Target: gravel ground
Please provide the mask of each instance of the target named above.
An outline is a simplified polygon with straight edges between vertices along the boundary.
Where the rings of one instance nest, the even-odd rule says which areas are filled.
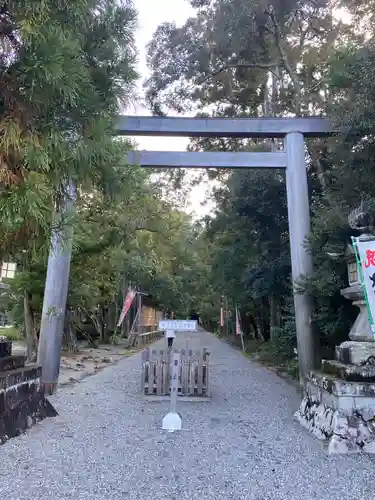
[[[293,387],[264,368],[252,363],[239,352],[207,333],[185,334],[177,342],[189,342],[189,347],[204,346],[211,349],[213,398],[211,403],[180,403],[178,410],[183,418],[183,430],[179,433],[166,433],[161,430],[161,421],[168,408],[168,403],[146,403],[140,396],[140,354],[128,358],[71,388],[63,388],[51,400],[60,414],[57,418],[46,420],[29,431],[27,435],[10,441],[0,448],[0,497],[9,500],[69,499],[80,500],[223,500],[358,500],[371,498],[374,488],[374,462],[366,456],[327,457],[319,444],[293,421],[293,413],[299,405],[299,397]]]

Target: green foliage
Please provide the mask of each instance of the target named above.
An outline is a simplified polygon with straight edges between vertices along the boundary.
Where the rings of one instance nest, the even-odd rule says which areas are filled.
[[[9,291],[1,296],[1,308],[8,311],[13,323],[24,333],[29,323],[29,337],[39,332],[53,210],[58,207],[69,178],[78,189],[73,221],[74,238],[68,301],[69,307],[74,311],[73,324],[80,331],[81,313],[92,320],[99,334],[107,336],[113,334],[122,298],[124,282],[136,286],[150,294],[159,307],[171,309],[178,315],[187,315],[210,288],[204,247],[189,217],[164,198],[162,189],[146,171],[125,165],[126,150],[132,146],[122,140],[114,140],[113,124],[123,105],[129,103],[136,78],[134,40],[136,14],[130,1],[100,0],[78,0],[74,2],[48,0],[41,2],[6,1],[0,12],[5,37],[0,60],[0,82],[2,90],[0,101],[0,141],[2,153],[0,160],[0,255],[2,259],[17,261],[17,276],[8,283]],[[30,323],[26,319],[25,303]]]
[[[121,103],[128,98],[136,76],[134,69],[135,57],[133,43],[136,13],[128,2],[81,0],[75,2],[46,0],[42,2],[28,2],[12,1],[3,3],[1,15],[5,36],[0,63],[0,83],[2,90],[0,102],[0,142],[2,153],[0,164],[0,231],[2,235],[0,251],[4,255],[14,252],[14,247],[28,249],[33,242],[42,243],[49,234],[52,208],[61,191],[65,178],[71,178],[79,188],[87,189],[93,186],[106,190],[112,169],[123,163],[123,148],[113,141],[113,118]]]
[[[373,29],[375,2],[340,2],[340,7],[349,8],[352,16],[348,23],[338,20],[330,2],[257,2],[209,0],[191,2],[197,13],[180,28],[168,23],[159,27],[149,47],[149,63],[152,73],[146,85],[148,100],[155,114],[163,114],[169,107],[178,112],[194,110],[201,116],[283,116],[327,113],[342,133],[329,140],[309,140],[307,167],[312,219],[311,232],[308,243],[313,256],[315,273],[301,284],[314,298],[314,320],[322,353],[331,355],[335,345],[346,338],[358,311],[339,292],[348,285],[344,259],[332,259],[330,255],[343,252],[353,233],[348,226],[347,216],[363,199],[372,206],[375,201],[373,152],[375,40]],[[221,294],[227,296],[232,306],[236,303],[240,306],[245,332],[271,340],[268,348],[274,354],[291,360],[296,345],[290,272],[290,255],[284,178],[278,174],[260,171],[242,172],[212,172],[208,176],[219,184],[214,193],[218,209],[207,223],[202,237],[210,246],[208,264],[216,309],[206,303],[207,315],[215,313],[217,319]],[[278,149],[280,144],[267,141],[251,141],[228,139],[193,139],[190,150],[246,151]]]
[[[23,336],[21,332],[16,328],[0,328],[0,336],[5,336],[9,340],[15,342],[21,341],[22,343],[23,337]]]
[[[173,310],[177,316],[186,317],[207,292],[208,280],[207,265],[201,261],[200,251],[204,256],[202,247],[188,217],[161,199],[158,189],[150,183],[146,172],[136,167],[118,171],[118,193],[110,199],[97,192],[88,193],[80,198],[74,223],[75,236],[71,267],[68,303],[75,310],[80,310],[97,322],[98,311],[113,315],[106,327],[106,336],[113,332],[117,314],[121,305],[121,287],[124,279],[150,294],[159,307]],[[8,309],[15,324],[22,328],[24,289],[30,294],[30,306],[35,314],[36,328],[39,328],[44,288],[46,265],[45,257],[41,254],[28,264],[28,269],[17,274],[15,279],[8,281],[10,288],[4,308]]]
[[[309,105],[313,104],[317,109],[321,107],[322,97],[321,91],[326,89],[325,75],[327,71],[327,61],[334,49],[333,45],[349,28],[333,21],[330,1],[325,0],[318,2],[307,0],[301,1],[289,0],[267,2],[259,1],[249,2],[242,0],[216,0],[208,2],[195,2],[196,15],[188,20],[184,26],[179,28],[169,22],[159,26],[149,47],[148,55],[152,74],[146,85],[150,103],[156,113],[161,113],[167,106],[181,112],[195,106],[200,109],[213,103],[227,114],[243,114],[256,115],[264,104],[269,72],[273,71],[283,85],[273,105],[276,114],[283,114],[287,109],[302,114],[308,112]]]

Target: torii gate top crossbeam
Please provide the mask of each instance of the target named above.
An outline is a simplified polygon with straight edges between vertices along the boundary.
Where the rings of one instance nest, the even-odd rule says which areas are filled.
[[[127,116],[118,116],[117,129],[119,135],[130,136],[164,136],[187,137],[213,137],[262,138],[281,138],[292,132],[300,132],[306,137],[321,137],[330,135],[333,131],[329,119],[322,117],[282,118],[204,118],[169,117]]]

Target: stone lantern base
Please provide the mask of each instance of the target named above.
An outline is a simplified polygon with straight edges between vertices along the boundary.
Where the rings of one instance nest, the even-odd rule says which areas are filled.
[[[349,286],[341,291],[341,294],[359,308],[359,313],[349,333],[350,341],[345,342],[336,348],[335,360],[323,360],[320,371],[311,372],[307,379],[305,395],[296,416],[298,421],[317,438],[325,442],[329,454],[341,454],[363,452],[375,454],[375,335],[371,328],[362,286],[359,277],[355,252],[352,245],[348,245],[343,258],[347,261]],[[373,241],[375,237],[373,233],[375,221],[371,211],[366,210],[362,201],[359,208],[352,211],[348,218],[349,226],[361,233],[360,240],[365,241]],[[340,254],[328,254],[335,258]]]
[[[329,361],[323,361],[322,368],[328,371],[333,366],[337,366],[341,374],[348,377],[346,379],[330,374],[322,372],[311,372],[308,378],[305,397],[295,415],[300,424],[320,440],[325,441],[327,446],[328,454],[343,454],[359,452],[375,453],[375,366],[369,366],[363,367],[363,375],[367,381],[351,381],[352,378],[359,378],[361,374],[361,367],[351,368],[346,369],[341,363]]]
[[[323,360],[320,371],[311,372],[307,378],[306,392],[299,409],[296,413],[297,420],[317,438],[326,442],[328,454],[343,454],[357,452],[375,453],[375,335],[371,332],[371,328],[361,285],[357,282],[352,284],[341,292],[344,297],[350,300],[359,308],[359,314],[349,334],[349,340],[336,347],[335,360]]]

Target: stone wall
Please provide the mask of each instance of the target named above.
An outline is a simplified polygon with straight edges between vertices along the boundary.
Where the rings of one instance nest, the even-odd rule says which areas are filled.
[[[47,417],[53,417],[57,415],[56,411],[49,401],[45,397],[40,387],[41,367],[35,364],[25,365],[25,356],[10,356],[11,346],[11,342],[0,342],[0,352],[7,354],[0,358],[0,444],[4,443],[8,440],[21,434],[38,422]]]
[[[375,385],[366,383],[361,389],[360,384],[341,381],[336,379],[332,379],[328,376],[319,376],[311,374],[307,386],[306,394],[296,414],[297,421],[318,439],[326,442],[328,454],[344,454],[358,452],[375,453],[375,399],[370,393],[375,391]]]

